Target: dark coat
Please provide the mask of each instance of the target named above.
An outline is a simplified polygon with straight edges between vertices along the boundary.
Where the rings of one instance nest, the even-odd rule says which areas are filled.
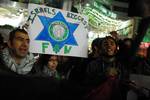
[[[110,62],[105,61],[102,58],[98,59],[94,61],[93,61],[89,64],[87,68],[87,72],[85,73],[87,73],[85,83],[89,89],[87,89],[89,92],[90,94],[91,90],[95,89],[94,92],[95,90],[96,92],[97,88],[101,88],[103,90],[101,86],[101,85],[103,86],[107,86],[103,84],[107,84],[106,82],[110,80],[111,76],[108,75],[107,72],[108,74],[108,69],[111,68],[115,68],[117,72],[117,75],[115,77],[116,81],[114,81],[112,86],[110,88],[109,93],[112,93],[112,96],[110,100],[123,100],[120,98],[122,98],[121,94],[122,88],[122,81],[126,79],[128,75],[127,74],[126,76],[127,72],[124,67],[124,65],[123,65],[116,59]],[[107,87],[102,87],[105,88],[109,88]],[[112,91],[114,92],[110,92],[110,90]],[[96,100],[98,99],[94,99],[92,100]],[[99,89],[97,90],[99,91]],[[114,88],[115,87],[117,88]]]

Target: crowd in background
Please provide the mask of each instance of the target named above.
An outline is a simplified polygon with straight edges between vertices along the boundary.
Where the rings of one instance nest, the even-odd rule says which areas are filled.
[[[28,51],[30,42],[28,34],[24,29],[17,28],[10,32],[9,39],[7,42],[7,44],[3,42],[3,37],[0,37],[0,67],[0,74],[13,76],[17,77],[19,76],[37,78],[45,78],[52,79],[48,82],[57,81],[59,84],[59,99],[71,100],[74,99],[79,100],[77,99],[90,100],[129,100],[128,94],[132,91],[136,95],[134,100],[149,100],[150,96],[149,89],[141,87],[130,80],[130,75],[134,73],[135,74],[150,75],[150,47],[148,47],[147,52],[147,57],[143,58],[137,55],[135,50],[133,55],[132,48],[134,44],[134,39],[128,38],[121,40],[115,38],[111,36],[107,36],[103,38],[97,38],[93,40],[91,47],[91,51],[88,55],[88,58],[84,58],[64,56],[55,55],[39,54],[39,57],[35,59],[34,55]],[[43,89],[39,91],[44,91]],[[51,88],[48,89],[51,90]]]

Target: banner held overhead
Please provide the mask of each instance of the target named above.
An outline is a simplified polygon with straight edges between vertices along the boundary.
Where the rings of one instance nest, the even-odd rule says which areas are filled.
[[[29,30],[30,42],[30,51],[34,53],[51,54],[68,56],[85,57],[87,57],[88,47],[88,36],[87,38],[88,30],[88,18],[85,16],[75,13],[58,9],[42,5],[33,4],[29,4],[28,9],[29,15],[28,19],[29,25]]]

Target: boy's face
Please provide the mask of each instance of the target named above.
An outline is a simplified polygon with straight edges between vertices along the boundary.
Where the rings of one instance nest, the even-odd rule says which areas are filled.
[[[58,63],[58,57],[56,56],[52,56],[49,58],[48,65],[49,69],[54,70],[56,70]]]
[[[29,47],[29,38],[28,34],[20,32],[16,32],[13,40],[8,42],[11,42],[9,43],[9,47],[13,50],[13,55],[16,57],[23,58],[27,55]]]
[[[113,39],[109,38],[107,39],[105,39],[102,43],[103,53],[106,55],[111,56],[115,55],[117,47],[115,41]]]

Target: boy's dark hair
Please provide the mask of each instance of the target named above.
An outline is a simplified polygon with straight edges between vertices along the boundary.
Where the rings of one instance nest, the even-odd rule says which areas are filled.
[[[23,29],[21,29],[17,28],[17,29],[12,30],[9,35],[9,40],[12,44],[12,42],[15,36],[16,32],[21,32],[27,34],[29,33]]]
[[[95,52],[95,46],[99,48],[99,50],[101,46],[101,42],[103,38],[95,38],[92,42],[91,46],[92,52]]]
[[[48,64],[49,60],[49,58],[50,58],[55,55],[47,54],[41,54],[39,57],[39,58],[36,64],[39,66],[40,70],[43,70],[44,66]]]
[[[39,64],[41,64],[43,66],[48,64],[49,59],[52,55],[45,54],[41,54],[39,57]]]
[[[114,38],[110,36],[107,36],[102,40],[111,39],[115,42],[116,46],[118,46],[118,43],[115,38]]]

